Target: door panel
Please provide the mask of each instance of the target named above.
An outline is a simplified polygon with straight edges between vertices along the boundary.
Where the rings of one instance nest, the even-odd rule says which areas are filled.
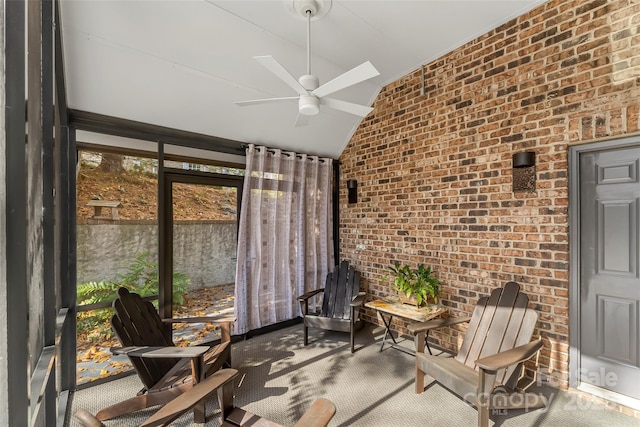
[[[601,343],[600,353],[600,357],[612,361],[616,361],[638,367],[637,350],[638,345],[637,330],[634,326],[638,324],[636,301],[629,299],[612,297],[603,295],[599,295],[597,299],[598,337],[597,341]]]
[[[640,279],[638,275],[638,200],[640,196],[640,185],[637,172],[640,155],[640,147],[599,152],[581,153],[580,158],[580,325],[581,381],[609,390],[640,399],[640,388],[636,387],[640,380],[639,347],[638,331],[640,323],[638,312],[640,301]]]
[[[637,209],[637,200],[598,200],[598,224],[599,236],[597,249],[598,271],[599,275],[618,274],[636,276],[637,267],[635,249],[637,245],[636,227]]]
[[[602,163],[598,164],[598,184],[603,185],[625,183],[632,183],[637,182],[637,160],[629,161],[623,161],[625,160],[608,163]]]
[[[179,170],[165,170],[165,193],[163,204],[166,215],[163,223],[165,252],[161,260],[161,281],[164,291],[159,300],[160,307],[168,307],[167,317],[196,317],[233,313],[237,238],[237,220],[241,201],[242,177]],[[173,337],[175,342],[181,345],[209,342],[219,338],[217,324],[174,324]]]

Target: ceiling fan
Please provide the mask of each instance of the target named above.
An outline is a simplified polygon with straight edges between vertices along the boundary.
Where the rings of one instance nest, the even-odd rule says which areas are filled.
[[[279,97],[235,102],[236,105],[243,106],[273,102],[288,101],[298,99],[298,115],[294,126],[302,126],[308,124],[308,117],[319,113],[321,105],[362,117],[368,115],[373,109],[367,106],[326,97],[326,96],[379,75],[380,74],[372,64],[368,61],[342,74],[330,81],[321,85],[317,76],[311,74],[310,57],[310,44],[311,20],[318,12],[318,2],[314,0],[301,0],[297,5],[297,10],[307,19],[307,74],[302,76],[297,80],[275,59],[271,56],[257,56],[253,58],[297,92],[298,96]]]

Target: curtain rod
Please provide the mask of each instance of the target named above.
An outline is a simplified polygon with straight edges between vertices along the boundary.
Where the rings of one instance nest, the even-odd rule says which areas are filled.
[[[295,154],[296,158],[302,159],[303,155],[301,154],[280,150],[281,153],[285,155],[290,157]],[[326,162],[326,159],[318,156],[307,155],[307,160],[311,160],[316,159],[321,162]],[[264,146],[255,146],[257,147],[261,147],[265,149],[268,153],[274,154],[276,153],[276,149]],[[248,144],[244,144],[240,147],[245,150],[248,148]]]

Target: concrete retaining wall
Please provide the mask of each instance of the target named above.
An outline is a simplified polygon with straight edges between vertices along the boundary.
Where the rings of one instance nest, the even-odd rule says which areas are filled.
[[[125,274],[137,255],[147,250],[151,255],[150,260],[157,260],[158,238],[158,224],[138,221],[120,221],[114,224],[77,224],[77,283],[92,281],[117,280],[119,274]],[[174,271],[186,274],[191,280],[190,290],[235,282],[237,231],[235,221],[184,221],[174,223]]]

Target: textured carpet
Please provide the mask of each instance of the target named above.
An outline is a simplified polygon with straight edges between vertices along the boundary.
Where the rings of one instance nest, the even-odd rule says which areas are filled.
[[[413,356],[389,347],[380,352],[381,328],[366,328],[357,334],[355,354],[349,353],[348,334],[310,330],[310,343],[308,347],[302,346],[302,326],[298,325],[233,344],[232,357],[234,367],[240,371],[240,380],[236,382],[236,405],[286,426],[292,426],[316,397],[324,397],[334,401],[337,411],[329,426],[477,426],[477,413],[475,409],[439,385],[431,383],[423,394],[416,395],[413,388],[414,368]],[[640,421],[591,402],[581,400],[576,395],[543,386],[540,391],[552,401],[548,408],[528,412],[517,410],[491,415],[493,426],[640,426]],[[134,395],[142,387],[136,375],[128,377],[73,393],[72,414],[81,407],[94,414],[100,409]],[[155,411],[151,409],[106,422],[106,426],[135,426]],[[220,421],[215,394],[207,403],[207,426],[220,426]],[[175,422],[176,426],[193,426],[193,416],[190,411]],[[413,342],[405,339],[401,345],[411,349]],[[72,419],[69,426],[77,426],[76,420]]]

